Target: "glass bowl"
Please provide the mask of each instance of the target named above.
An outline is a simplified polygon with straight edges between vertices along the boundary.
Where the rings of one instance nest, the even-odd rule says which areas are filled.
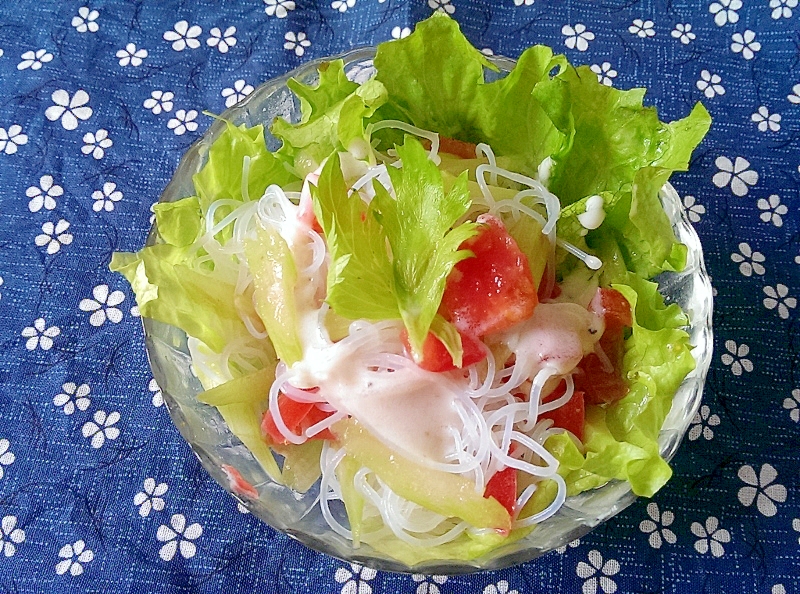
[[[259,490],[259,500],[242,499],[232,493],[253,515],[311,548],[345,560],[384,570],[436,574],[452,574],[502,568],[530,560],[580,537],[629,506],[636,498],[626,482],[612,481],[601,487],[569,498],[556,515],[541,524],[527,537],[471,561],[431,561],[411,567],[363,544],[357,549],[328,527],[316,503],[318,486],[301,495],[272,481],[241,442],[232,434],[215,408],[199,403],[195,397],[203,389],[191,370],[186,335],[177,328],[144,318],[146,348],[154,376],[160,387],[173,422],[211,476],[230,493],[230,482],[222,466],[231,465]],[[688,265],[682,273],[665,273],[659,277],[660,289],[668,301],[679,303],[690,318],[689,332],[697,365],[680,386],[659,437],[661,455],[668,461],[673,457],[699,405],[712,351],[712,295],[710,282],[705,270],[700,242],[683,209],[678,195],[669,184],[661,192],[662,201],[679,239],[688,246]],[[300,119],[300,104],[285,85],[292,76],[307,84],[318,81],[317,67],[325,60],[316,60],[262,85],[241,103],[227,110],[222,117],[238,125],[268,124],[278,115],[294,122]],[[221,131],[225,123],[217,120],[197,143],[187,151],[160,199],[169,203],[194,194],[192,177],[204,164],[209,146]],[[372,62],[376,48],[370,47],[340,55],[350,79],[361,83],[374,73]],[[500,57],[490,57],[501,73],[487,73],[487,77],[501,77],[513,68],[515,61]],[[279,142],[266,133],[269,150],[277,150]],[[146,243],[150,246],[158,240],[153,227]]]

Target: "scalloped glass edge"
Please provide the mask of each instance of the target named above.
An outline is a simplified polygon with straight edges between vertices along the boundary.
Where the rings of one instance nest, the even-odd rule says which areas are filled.
[[[216,409],[197,402],[196,395],[203,389],[191,371],[185,333],[176,328],[143,317],[147,354],[155,378],[162,391],[172,421],[209,474],[253,515],[311,548],[343,560],[387,571],[439,574],[459,574],[498,569],[528,561],[579,538],[629,506],[636,498],[627,483],[615,481],[568,499],[556,515],[539,526],[526,538],[494,550],[472,561],[440,560],[409,566],[365,545],[357,549],[329,528],[315,505],[317,486],[304,495],[272,482],[250,453],[228,429]],[[679,240],[688,246],[687,268],[679,273],[664,273],[658,277],[660,291],[668,301],[680,304],[690,319],[688,330],[697,366],[680,385],[659,437],[661,455],[668,461],[673,458],[699,406],[712,355],[713,339],[711,322],[713,305],[711,284],[705,268],[701,244],[673,187],[669,183],[661,189],[660,197]],[[343,59],[348,74],[358,80],[369,76],[376,48],[369,47],[309,62],[287,74],[264,83],[240,103],[224,112],[221,117],[237,124],[269,123],[277,116],[299,118],[299,104],[285,84],[293,76],[309,84],[317,80],[317,67],[326,60]],[[192,175],[204,165],[208,148],[223,128],[224,122],[216,120],[202,137],[189,148],[160,198],[162,202],[174,201],[193,194]],[[244,499],[232,493],[222,464],[232,465],[259,490],[259,500]],[[501,69],[500,77],[513,68],[515,61],[494,55],[490,60]],[[157,238],[154,225],[148,236],[147,245],[152,245]],[[266,132],[269,148],[275,151],[279,144]]]

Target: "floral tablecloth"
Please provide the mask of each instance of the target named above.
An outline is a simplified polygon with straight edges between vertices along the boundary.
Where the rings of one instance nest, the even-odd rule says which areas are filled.
[[[797,0],[598,0],[589,2],[544,0],[197,0],[22,0],[0,4],[0,530],[0,593],[116,592],[188,593],[192,592],[447,593],[737,592],[782,594],[800,591],[800,331],[797,302],[800,291],[800,170],[800,8]],[[107,268],[112,251],[139,249],[151,223],[151,209],[184,151],[211,123],[205,111],[218,113],[250,93],[254,86],[311,58],[406,35],[435,9],[451,14],[478,48],[513,57],[534,42],[548,43],[576,63],[588,63],[603,83],[621,88],[645,86],[664,119],[680,118],[700,99],[715,119],[688,172],[673,180],[704,244],[716,293],[715,352],[704,402],[674,463],[675,477],[653,500],[642,500],[589,535],[535,561],[503,571],[456,577],[387,574],[341,562],[307,549],[248,515],[209,478],[171,423],[146,362],[140,320],[128,285]]]

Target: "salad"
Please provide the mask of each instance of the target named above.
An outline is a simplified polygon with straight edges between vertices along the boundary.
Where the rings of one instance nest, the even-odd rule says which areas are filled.
[[[636,495],[651,496],[670,478],[670,467],[660,456],[657,438],[678,386],[695,364],[681,308],[665,304],[652,277],[685,266],[686,247],[677,241],[658,194],[673,171],[687,170],[691,153],[709,129],[710,116],[700,103],[683,120],[661,123],[654,108],[643,106],[644,89],[619,90],[601,85],[588,67],[575,68],[545,45],[528,48],[507,76],[486,82],[495,65],[469,43],[452,19],[435,13],[406,38],[378,45],[373,76],[354,83],[338,59],[321,65],[317,84],[287,83],[302,105],[300,122],[273,121],[269,130],[282,146],[269,152],[263,126],[226,125],[208,149],[206,163],[194,177],[194,195],[155,207],[158,241],[136,253],[115,253],[110,266],[130,281],[143,316],[180,327],[187,335],[193,371],[205,389],[197,399],[215,408],[272,479],[298,492],[317,490],[320,512],[331,529],[358,547],[363,542],[404,562],[475,558],[524,536],[559,510],[566,498],[615,480],[627,481]],[[264,485],[250,485],[234,467],[226,467],[233,491],[255,499]]]

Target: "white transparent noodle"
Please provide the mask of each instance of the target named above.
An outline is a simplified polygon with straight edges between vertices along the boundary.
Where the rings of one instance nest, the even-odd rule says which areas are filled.
[[[566,485],[564,480],[560,475],[556,474],[549,478],[557,483],[557,493],[555,498],[546,508],[539,512],[521,520],[516,520],[513,524],[513,529],[527,527],[542,522],[551,517],[559,510],[566,500]]]
[[[492,168],[497,167],[495,154],[489,145],[485,143],[477,143],[475,151],[476,157],[485,156],[489,162],[489,164]],[[492,185],[497,185],[497,173],[491,171],[489,180]]]
[[[439,165],[441,161],[438,152],[440,143],[438,134],[434,132],[426,130],[398,120],[383,120],[367,126],[366,135],[370,136],[375,132],[387,128],[395,128],[431,141],[431,148],[429,152],[429,158],[434,164]]]
[[[341,489],[333,489],[334,483],[338,486],[335,475],[335,469],[347,453],[343,450],[335,451],[325,442],[321,459],[321,476],[319,504],[323,517],[328,525],[338,534],[351,541],[353,537],[351,530],[347,529],[334,518],[329,505],[330,500],[335,499],[339,500],[342,498],[336,495]],[[333,490],[333,496],[330,495]]]

